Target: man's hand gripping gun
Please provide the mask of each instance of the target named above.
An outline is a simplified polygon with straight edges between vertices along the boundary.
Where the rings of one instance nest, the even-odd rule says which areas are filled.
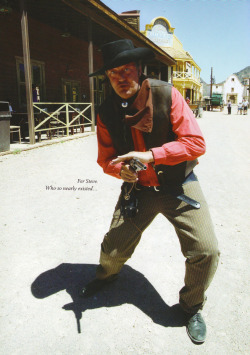
[[[123,192],[123,197],[125,201],[124,208],[125,216],[126,214],[129,218],[135,215],[137,211],[137,201],[136,197],[132,198],[134,183],[133,185],[129,192],[128,193],[128,188],[129,187],[125,186]],[[194,200],[187,196],[183,193],[180,194],[172,193],[173,196],[197,209],[201,208],[200,207],[200,203],[198,201]],[[147,166],[144,164],[138,159],[134,158],[129,161],[129,163],[130,167],[136,172],[147,169]]]
[[[121,204],[121,214],[125,217],[130,218],[135,217],[136,213],[137,213],[138,209],[137,210],[138,201],[135,195],[135,192],[133,188],[134,187],[134,183],[133,182],[132,187],[130,183],[124,183],[122,187],[123,195],[122,201]],[[130,167],[136,172],[144,170],[148,169],[147,168],[147,166],[140,161],[140,160],[136,158],[132,158],[129,162]]]

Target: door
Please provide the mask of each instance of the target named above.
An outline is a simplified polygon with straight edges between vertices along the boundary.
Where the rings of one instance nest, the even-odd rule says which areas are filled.
[[[62,83],[63,99],[64,102],[80,102],[80,90],[81,84],[80,86],[80,81],[70,80],[62,79]]]

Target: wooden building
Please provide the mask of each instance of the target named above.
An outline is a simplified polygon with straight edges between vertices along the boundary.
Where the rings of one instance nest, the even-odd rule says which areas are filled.
[[[155,54],[155,60],[149,65],[162,69],[162,74],[158,76],[165,80],[170,80],[167,76],[168,68],[175,64],[174,59],[100,1],[96,0],[9,0],[4,2],[9,6],[0,9],[0,101],[9,101],[15,113],[26,115],[29,126],[29,134],[31,144],[35,141],[34,135],[43,126],[35,121],[37,109],[39,103],[75,103],[90,104],[92,130],[94,130],[94,109],[103,101],[105,94],[102,76],[89,79],[88,73],[94,71],[102,66],[102,62],[100,48],[104,43],[122,38],[130,38],[136,47],[140,46],[151,48]],[[46,117],[46,123],[55,116],[55,112],[50,116]],[[67,130],[71,126],[68,122]]]

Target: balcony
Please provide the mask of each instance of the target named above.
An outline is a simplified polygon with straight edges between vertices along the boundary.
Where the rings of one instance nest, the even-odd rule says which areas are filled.
[[[173,71],[173,79],[179,81],[191,81],[195,83],[200,86],[201,85],[200,78],[193,75],[192,73],[188,72],[177,71]]]

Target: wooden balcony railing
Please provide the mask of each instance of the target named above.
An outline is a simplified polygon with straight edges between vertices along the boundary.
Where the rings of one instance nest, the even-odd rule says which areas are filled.
[[[183,79],[181,80],[187,79],[192,80],[198,83],[199,85],[200,83],[200,79],[192,74],[193,73],[188,72],[174,71],[173,72],[173,78],[176,79]]]

